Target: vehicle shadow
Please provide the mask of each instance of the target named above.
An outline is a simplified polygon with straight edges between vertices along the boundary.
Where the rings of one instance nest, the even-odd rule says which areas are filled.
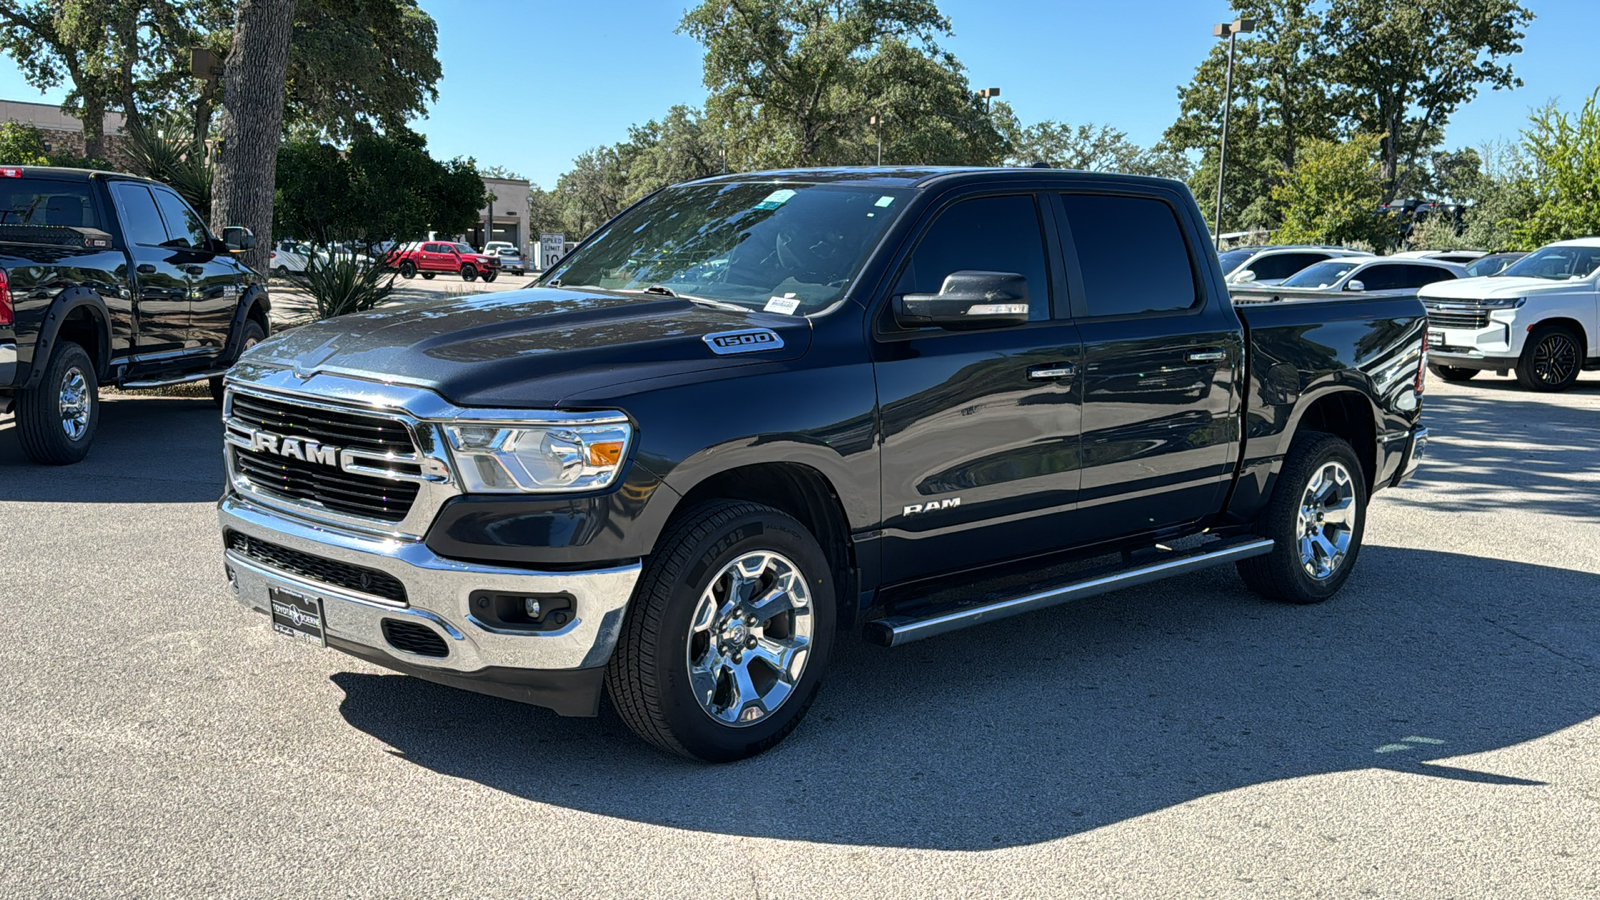
[[[1600,575],[1440,552],[1370,546],[1343,594],[1316,608],[1265,604],[1247,593],[1230,568],[1209,571],[886,651],[845,638],[821,698],[795,735],[762,757],[722,767],[695,764],[660,754],[632,737],[609,711],[597,720],[571,719],[397,675],[339,673],[332,678],[347,694],[340,710],[350,725],[390,745],[391,752],[422,767],[531,800],[622,819],[716,833],[860,845],[966,850],[1030,844],[1079,833],[1214,794],[1275,780],[1374,767],[1513,790],[1540,790],[1540,781],[1459,757],[1541,738],[1600,712]]]
[[[87,459],[74,465],[61,467],[35,465],[25,457],[15,430],[15,416],[0,418],[0,501],[148,503],[216,501],[223,492],[225,480],[220,415],[212,399],[151,396],[107,397],[101,403],[99,428]]]
[[[1515,383],[1500,379],[1500,384],[1484,392],[1429,396],[1424,407],[1424,422],[1432,432],[1425,459],[1411,483],[1436,489],[1425,494],[1404,488],[1385,496],[1391,501],[1452,512],[1470,511],[1501,512],[1509,508],[1600,521],[1600,503],[1594,502],[1600,487],[1600,417],[1590,405],[1557,404],[1538,399],[1519,399],[1502,385]]]

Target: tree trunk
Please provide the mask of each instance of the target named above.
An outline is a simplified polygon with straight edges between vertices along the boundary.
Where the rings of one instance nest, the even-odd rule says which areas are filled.
[[[240,257],[247,265],[264,273],[269,258],[276,159],[281,139],[285,84],[295,0],[242,0],[237,8],[232,44],[224,66],[224,93],[221,114],[221,144],[217,156],[213,193],[212,222],[214,231],[229,225],[242,225],[251,229],[257,237],[256,248]]]
[[[82,103],[82,125],[85,149],[84,156],[90,159],[102,156],[103,133],[105,113],[105,104],[98,94],[85,91]]]

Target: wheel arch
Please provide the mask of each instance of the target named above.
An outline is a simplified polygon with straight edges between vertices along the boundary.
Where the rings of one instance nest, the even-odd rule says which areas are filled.
[[[1533,333],[1542,328],[1553,326],[1565,328],[1575,334],[1586,357],[1594,355],[1589,351],[1594,346],[1591,342],[1592,337],[1577,319],[1566,316],[1557,316],[1537,321],[1526,328],[1527,335],[1530,339]],[[1527,353],[1527,341],[1523,350]]]
[[[111,315],[103,298],[93,290],[80,287],[65,291],[53,302],[41,324],[33,350],[29,375],[21,387],[34,388],[42,381],[45,367],[56,344],[61,340],[70,340],[83,346],[94,366],[97,380],[104,382],[111,369]]]
[[[1285,454],[1295,437],[1308,431],[1329,433],[1344,439],[1353,449],[1362,467],[1368,495],[1373,491],[1379,467],[1378,436],[1380,432],[1379,410],[1366,394],[1353,388],[1335,388],[1302,399],[1290,421],[1286,434]]]
[[[226,349],[222,358],[230,363],[236,361],[243,351],[243,328],[247,321],[255,321],[261,325],[264,334],[271,336],[270,315],[271,306],[269,293],[259,284],[252,284],[244,293],[235,312],[229,333]]]

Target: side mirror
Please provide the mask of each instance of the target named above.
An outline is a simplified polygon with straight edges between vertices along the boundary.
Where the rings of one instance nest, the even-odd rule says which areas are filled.
[[[1367,290],[1364,284],[1361,280],[1353,279],[1346,283],[1345,290],[1358,292]]]
[[[1232,279],[1235,283],[1244,284],[1254,282],[1258,276],[1253,270],[1246,269],[1235,274]]]
[[[938,294],[904,294],[894,298],[895,321],[904,328],[937,327],[952,330],[975,329],[1026,324],[1029,318],[1030,294],[1025,276],[1014,273],[963,270],[947,275]]]
[[[243,252],[253,249],[256,245],[256,239],[250,229],[242,226],[228,226],[223,228],[222,241],[229,251],[234,253]]]

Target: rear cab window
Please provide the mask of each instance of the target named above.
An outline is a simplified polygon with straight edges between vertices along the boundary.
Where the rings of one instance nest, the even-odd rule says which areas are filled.
[[[1062,199],[1083,283],[1083,301],[1088,317],[1105,317],[1184,312],[1195,308],[1200,297],[1193,260],[1175,211],[1167,202],[1153,197],[1092,194],[1062,194]]]
[[[104,229],[89,183],[25,177],[0,179],[0,237],[13,240],[24,239],[22,228],[63,227]]]

